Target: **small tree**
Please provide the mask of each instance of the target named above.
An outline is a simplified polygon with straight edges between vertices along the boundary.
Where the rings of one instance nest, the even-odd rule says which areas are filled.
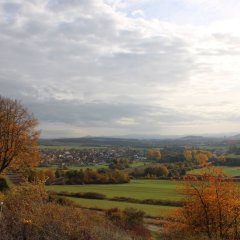
[[[157,161],[161,160],[161,154],[160,149],[149,149],[147,153],[147,155],[148,159],[152,160]]]
[[[37,121],[32,114],[29,114],[28,112],[19,101],[4,97],[0,97],[0,173],[10,167],[18,169],[24,166],[31,167],[37,165],[39,157],[38,142],[39,132],[35,129],[37,125]]]
[[[192,239],[191,237],[195,237],[194,239],[202,239],[223,240],[228,239],[235,240],[240,239],[240,231],[239,227],[240,223],[240,190],[238,185],[230,179],[225,176],[218,170],[209,168],[208,172],[203,173],[200,177],[187,176],[185,180],[184,192],[185,198],[185,203],[182,209],[177,212],[176,216],[176,221],[173,226],[168,226],[169,232],[173,233],[177,236],[182,239]],[[179,237],[182,233],[183,237]],[[173,239],[174,238],[166,238],[168,239]]]

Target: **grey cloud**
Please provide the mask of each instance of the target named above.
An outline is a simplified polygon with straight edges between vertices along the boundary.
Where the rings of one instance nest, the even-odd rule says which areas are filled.
[[[15,15],[17,13],[18,13],[21,8],[21,4],[12,2],[8,2],[3,4],[3,8],[5,11],[7,13]]]
[[[55,0],[53,1],[20,1],[16,4],[10,4],[4,0],[2,10],[7,18],[3,19],[0,26],[0,93],[12,97],[21,99],[38,118],[40,122],[49,123],[59,122],[77,127],[104,127],[138,131],[148,131],[153,127],[159,129],[167,124],[174,125],[206,120],[199,114],[188,114],[167,103],[181,84],[188,84],[193,74],[204,74],[211,71],[211,65],[202,61],[196,61],[196,56],[204,55],[209,49],[195,48],[193,53],[191,44],[183,34],[172,34],[160,25],[157,32],[150,30],[153,22],[140,19],[132,19],[116,11],[103,1],[91,0]],[[235,46],[218,36],[210,37],[216,41],[225,41],[228,47]],[[220,55],[224,55],[225,50],[216,49]],[[133,119],[133,123],[128,125],[125,121]],[[155,103],[164,100],[165,105]],[[146,34],[149,30],[151,34]]]
[[[134,129],[136,130],[145,126],[150,130],[153,126],[152,124],[156,125],[182,123],[191,121],[197,118],[196,116],[190,114],[177,112],[171,109],[159,106],[145,105],[134,103],[122,104],[124,103],[111,103],[97,102],[85,103],[76,101],[56,100],[51,99],[50,101],[34,102],[28,104],[29,109],[35,111],[40,121],[47,122],[59,122],[80,127],[85,127],[89,126],[96,127],[110,127],[130,129]],[[136,122],[132,124],[121,124],[121,119],[132,119]]]

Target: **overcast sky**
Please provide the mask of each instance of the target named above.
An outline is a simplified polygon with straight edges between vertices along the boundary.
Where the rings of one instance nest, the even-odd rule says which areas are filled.
[[[27,0],[0,0],[0,95],[19,99],[38,118],[43,137],[75,137],[89,135],[98,136],[129,135],[133,134],[164,135],[240,132],[240,0]]]

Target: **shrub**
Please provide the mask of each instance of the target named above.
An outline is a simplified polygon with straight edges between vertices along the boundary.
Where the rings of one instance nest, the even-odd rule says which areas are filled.
[[[9,188],[7,182],[5,178],[1,178],[0,176],[0,191],[4,191],[8,189]]]
[[[69,239],[80,240],[131,240],[131,237],[124,230],[113,224],[104,217],[89,211],[84,211],[72,206],[60,205],[53,202],[49,202],[49,198],[42,185],[36,185],[26,184],[22,186],[15,187],[7,193],[4,203],[2,221],[0,221],[0,240],[14,240],[18,239],[45,240],[65,240]]]
[[[144,212],[132,208],[128,208],[124,210],[123,211],[117,208],[113,208],[113,209],[106,210],[105,215],[111,222],[117,226],[121,227],[122,229],[127,230],[130,235],[131,235],[133,239],[138,239],[145,240],[150,239],[150,233],[148,229],[144,226]]]
[[[106,195],[100,193],[90,192],[85,192],[87,193],[83,193],[82,196],[83,198],[96,199],[106,199]]]

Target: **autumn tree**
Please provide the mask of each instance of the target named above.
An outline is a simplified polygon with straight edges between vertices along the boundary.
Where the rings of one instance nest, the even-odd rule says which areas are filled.
[[[152,160],[160,160],[161,158],[161,153],[159,149],[149,149],[147,153],[148,158]]]
[[[193,161],[202,166],[208,165],[208,161],[213,157],[213,155],[210,151],[202,150],[189,150],[185,149],[183,153],[185,160],[190,161],[188,162]]]
[[[186,160],[188,161],[192,161],[193,157],[192,151],[190,150],[184,150],[184,153],[183,153]]]
[[[210,168],[199,177],[190,176],[186,177],[183,192],[185,199],[185,203],[182,209],[179,210],[175,216],[176,221],[169,229],[171,233],[176,235],[182,239],[202,239],[223,240],[227,239],[232,240],[240,239],[240,190],[238,185],[232,180],[223,175],[223,173],[217,169]],[[169,239],[174,239],[173,235],[172,238],[166,238]]]
[[[36,129],[37,121],[32,114],[28,113],[27,109],[22,105],[19,101],[4,97],[0,96],[0,174],[7,169],[10,168],[18,169],[24,167],[28,167],[37,165],[39,157],[38,145],[38,141],[39,133]]]

